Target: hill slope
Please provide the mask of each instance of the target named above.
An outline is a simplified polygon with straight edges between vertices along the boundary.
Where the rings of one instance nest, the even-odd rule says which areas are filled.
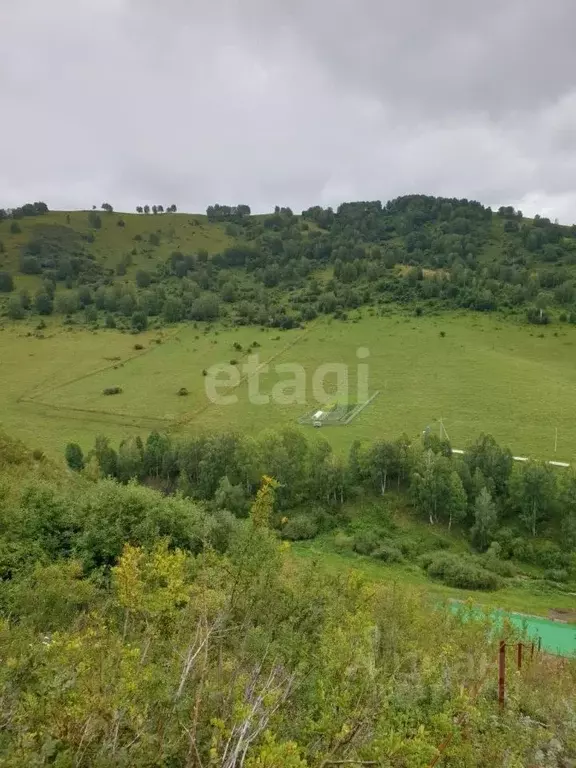
[[[568,320],[575,303],[576,227],[559,226],[544,218],[526,219],[513,209],[502,208],[496,213],[473,201],[416,196],[401,197],[384,205],[377,201],[342,204],[336,211],[314,207],[296,216],[287,208],[266,216],[250,216],[248,207],[209,207],[207,216],[174,213],[150,214],[122,214],[103,212],[40,213],[31,205],[33,215],[0,214],[0,289],[6,313],[17,320],[29,313],[57,314],[96,324],[110,314],[121,325],[130,323],[135,312],[172,322],[183,319],[203,320],[225,315],[236,323],[290,327],[313,318],[319,313],[340,314],[354,307],[394,302],[520,312],[536,323],[547,323],[555,314]]]

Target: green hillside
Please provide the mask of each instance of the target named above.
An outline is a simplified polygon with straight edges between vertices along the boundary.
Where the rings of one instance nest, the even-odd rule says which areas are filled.
[[[347,203],[333,209],[311,208],[296,217],[290,209],[279,208],[267,216],[251,216],[249,207],[210,206],[206,216],[175,213],[119,214],[108,210],[51,214],[43,204],[29,204],[17,210],[0,212],[0,289],[6,314],[16,320],[30,314],[59,315],[69,323],[132,325],[134,312],[144,313],[134,321],[136,329],[150,322],[226,318],[235,323],[292,327],[322,314],[341,315],[362,305],[418,304],[422,312],[428,307],[451,307],[521,314],[535,324],[545,324],[554,318],[576,321],[574,270],[576,259],[576,227],[565,227],[539,217],[529,221],[511,207],[494,212],[472,201],[409,195],[389,202]]]
[[[0,212],[0,653],[1,765],[294,768],[364,765],[398,768],[572,765],[576,758],[574,637],[576,628],[576,424],[571,403],[576,377],[576,229],[469,201],[413,195],[391,201],[347,203],[334,210],[315,207],[297,215],[285,208],[254,217],[247,206],[210,206],[204,216],[167,210],[50,212],[42,202]],[[505,701],[498,702],[498,650],[503,639],[508,669]],[[524,643],[524,665],[518,669],[518,642]]]

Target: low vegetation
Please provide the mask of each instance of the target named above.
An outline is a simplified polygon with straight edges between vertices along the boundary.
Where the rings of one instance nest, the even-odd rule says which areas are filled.
[[[0,678],[3,713],[0,746],[5,766],[45,764],[87,766],[212,765],[253,768],[308,768],[351,763],[410,768],[426,767],[450,736],[443,758],[446,765],[489,768],[507,754],[511,765],[538,764],[575,753],[574,702],[576,670],[567,663],[558,675],[553,661],[540,655],[519,675],[511,675],[506,709],[496,716],[496,640],[486,617],[465,607],[458,611],[430,606],[417,591],[397,585],[372,585],[351,571],[334,575],[295,558],[269,527],[282,505],[282,487],[271,477],[260,478],[259,489],[240,516],[204,502],[99,477],[94,456],[85,463],[76,448],[66,452],[86,469],[66,475],[45,459],[35,460],[23,446],[1,437],[0,536],[3,588],[0,598],[2,664]],[[161,458],[157,436],[147,443],[147,458]],[[520,636],[508,625],[502,629],[511,644]],[[100,459],[108,448],[100,442]]]

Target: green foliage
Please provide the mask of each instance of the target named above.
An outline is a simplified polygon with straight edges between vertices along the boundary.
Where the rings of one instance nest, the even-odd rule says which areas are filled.
[[[539,750],[548,751],[553,739],[569,748],[576,738],[573,710],[576,668],[537,655],[521,674],[509,675],[506,709],[499,714],[494,694],[498,633],[478,606],[444,607],[398,581],[365,582],[357,571],[339,569],[334,574],[310,560],[301,560],[267,528],[282,490],[270,477],[264,479],[249,520],[237,520],[221,509],[136,485],[130,478],[172,476],[177,463],[193,486],[214,487],[227,507],[237,488],[260,484],[258,465],[248,468],[260,447],[224,436],[209,436],[176,446],[165,436],[153,432],[143,444],[137,437],[123,442],[115,453],[106,438],[100,438],[82,474],[62,473],[54,467],[33,468],[29,451],[0,435],[0,656],[0,691],[6,715],[0,737],[4,765],[135,766],[195,764],[231,768],[241,761],[248,768],[303,768],[345,762],[424,767],[438,755],[438,746],[453,736],[445,758],[461,768],[499,765],[504,753],[511,765],[532,765]],[[494,546],[481,560],[439,553],[422,561],[430,576],[470,589],[491,588],[501,580],[478,564],[500,555]],[[261,448],[303,492],[298,473],[318,464],[321,449],[303,446],[292,431],[279,439],[268,433]],[[381,537],[373,555],[389,563],[398,562],[398,548]],[[89,468],[113,466],[128,484],[91,477]],[[367,509],[389,531],[394,529],[381,497]],[[465,739],[453,725],[466,712]],[[511,646],[522,635],[512,627],[505,628]]]
[[[571,271],[575,247],[575,231],[540,218],[529,219],[494,217],[491,210],[474,201],[411,195],[386,202],[370,201],[343,203],[336,211],[315,206],[297,218],[289,208],[279,208],[264,216],[251,216],[249,205],[215,205],[208,208],[206,221],[170,216],[170,231],[147,231],[146,219],[133,216],[116,220],[113,234],[106,215],[102,217],[95,209],[85,214],[50,214],[49,223],[27,226],[33,237],[23,245],[16,239],[5,248],[21,251],[20,268],[25,274],[54,274],[55,280],[71,286],[114,282],[109,259],[112,254],[117,276],[132,279],[139,291],[146,290],[150,281],[167,289],[164,298],[182,299],[178,282],[186,277],[218,301],[218,315],[207,316],[203,308],[186,304],[176,322],[187,317],[200,321],[224,314],[233,321],[289,328],[323,313],[343,318],[353,309],[378,302],[408,305],[419,316],[441,306],[488,312],[500,310],[517,312],[522,306],[528,321],[543,324],[554,320],[556,308],[561,308],[567,319],[576,296]],[[44,204],[26,204],[9,215],[13,229],[21,228],[15,217],[45,216]],[[137,213],[175,213],[174,205],[137,206]],[[164,245],[169,241],[173,250],[168,259]],[[319,273],[332,274],[329,280],[318,280]],[[133,275],[128,271],[133,261],[138,266]],[[103,210],[112,213],[112,205],[104,203]],[[91,231],[85,231],[86,214]]]
[[[19,297],[11,297],[8,302],[7,309],[7,314],[10,319],[17,320],[22,320],[25,316],[25,310]]]
[[[310,514],[300,514],[289,518],[282,528],[281,533],[283,538],[293,541],[312,539],[318,534],[319,528],[317,521]]]
[[[531,462],[521,471],[515,472],[512,477],[510,491],[511,503],[528,530],[535,536],[540,523],[550,518],[554,511],[556,503],[556,485],[553,470],[547,465]]]
[[[143,270],[138,270],[136,274],[136,283],[139,288],[146,288],[150,285],[151,281],[151,276],[147,271]]]
[[[145,331],[148,325],[148,321],[147,317],[145,313],[141,311],[137,311],[132,315],[131,322],[131,326],[134,331],[139,332]]]
[[[0,293],[11,293],[14,289],[14,282],[11,274],[5,271],[0,271]]]
[[[85,465],[83,453],[81,447],[75,443],[70,443],[66,446],[65,453],[65,458],[68,465],[72,470],[77,471],[83,470]]]
[[[452,587],[474,590],[497,590],[503,585],[497,575],[478,565],[468,558],[450,553],[443,553],[428,554],[420,557],[419,562],[431,578],[437,579]]]
[[[497,513],[495,505],[488,490],[484,487],[480,492],[476,499],[474,507],[474,524],[471,530],[471,538],[473,543],[479,550],[483,550],[487,549],[492,540],[496,530],[497,524]]]
[[[37,313],[44,316],[52,314],[53,310],[53,302],[50,296],[47,293],[41,292],[35,296],[34,303],[34,307]]]

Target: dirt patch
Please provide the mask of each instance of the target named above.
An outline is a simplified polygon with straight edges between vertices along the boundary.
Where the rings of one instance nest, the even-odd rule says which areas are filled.
[[[576,610],[561,609],[550,609],[548,612],[548,618],[555,621],[560,621],[566,623],[576,623]]]

